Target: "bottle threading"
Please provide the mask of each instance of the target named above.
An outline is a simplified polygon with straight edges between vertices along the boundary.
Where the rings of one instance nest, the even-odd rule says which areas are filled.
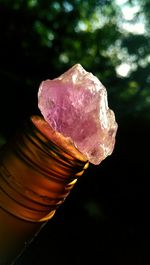
[[[8,240],[18,240],[19,243],[15,242],[19,250],[24,240],[24,233],[28,234],[28,230],[32,230],[29,233],[29,238],[32,238],[39,228],[41,224],[49,220],[54,214],[56,210],[64,201],[70,192],[77,180],[88,166],[88,161],[83,159],[81,160],[74,156],[66,150],[49,139],[42,131],[37,128],[31,119],[25,123],[22,129],[16,133],[14,137],[1,149],[0,156],[0,205],[1,209],[0,216],[0,225],[3,232],[0,241],[1,247],[3,247],[2,241],[5,236],[3,231],[9,231],[10,235]],[[3,253],[12,253],[7,255],[13,257],[13,251],[8,248],[12,248],[12,244],[7,243],[5,238],[5,245]],[[12,224],[15,228],[15,224],[18,223],[18,232],[16,227],[15,234],[8,220],[12,220]],[[7,258],[3,257],[3,262],[1,265],[7,264]],[[21,230],[19,230],[19,224],[23,224]],[[18,250],[15,247],[15,256]],[[21,234],[17,237],[17,233],[23,233]]]
[[[56,209],[66,198],[79,176],[83,174],[84,170],[87,166],[87,161],[85,162],[78,160],[72,156],[48,139],[30,122],[30,123],[26,125],[21,133],[16,134],[15,138],[7,145],[1,153],[0,171],[1,177],[1,184],[0,195],[1,207],[18,217],[30,221],[45,221],[52,217]]]

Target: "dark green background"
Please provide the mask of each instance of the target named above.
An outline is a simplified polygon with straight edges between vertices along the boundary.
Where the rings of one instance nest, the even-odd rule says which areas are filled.
[[[0,96],[1,142],[8,139],[31,114],[38,113],[37,106],[37,93],[40,82],[45,79],[56,77],[65,71],[75,63],[81,63],[83,67],[98,77],[107,88],[108,93],[109,105],[115,112],[117,121],[119,125],[114,153],[98,166],[90,166],[87,172],[81,178],[65,202],[58,210],[54,217],[43,229],[21,258],[16,265],[46,265],[69,264],[83,265],[88,263],[105,265],[110,264],[122,265],[126,264],[145,265],[150,264],[149,202],[150,203],[149,183],[150,113],[150,66],[147,60],[150,49],[149,29],[150,23],[150,0],[139,1],[140,10],[134,19],[138,21],[141,13],[145,19],[146,33],[142,34],[129,33],[120,29],[118,21],[123,21],[120,8],[114,1],[104,0],[83,1],[79,0],[60,1],[34,0],[0,0]],[[137,68],[126,77],[119,77],[116,73],[116,67],[122,62],[118,54],[126,50],[126,57],[122,60],[125,62],[132,57]],[[93,30],[95,13],[99,11],[99,19],[101,26]],[[118,47],[118,42],[120,48],[109,52],[111,47]],[[83,22],[86,30],[79,28]],[[135,1],[126,1],[132,6]]]

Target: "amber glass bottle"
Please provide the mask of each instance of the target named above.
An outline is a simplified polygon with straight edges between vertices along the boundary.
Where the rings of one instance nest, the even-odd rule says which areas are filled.
[[[88,162],[78,150],[74,146],[69,144],[68,140],[59,137],[48,125],[41,117],[33,116],[13,138],[1,149],[0,156],[1,156],[0,163],[0,239],[0,265],[6,265],[15,264],[16,258],[20,255],[27,245],[54,214],[58,206],[62,204],[77,180],[88,166]]]

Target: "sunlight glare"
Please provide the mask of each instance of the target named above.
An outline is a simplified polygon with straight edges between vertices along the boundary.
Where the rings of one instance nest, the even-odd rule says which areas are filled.
[[[139,10],[139,6],[129,7],[130,6],[126,6],[122,7],[122,9],[123,17],[127,20],[132,20],[135,16],[136,14]]]
[[[128,76],[130,69],[130,65],[126,63],[122,63],[122,64],[117,67],[116,66],[116,71],[118,75],[124,77]]]
[[[119,5],[125,4],[127,1],[128,0],[116,0],[116,4]]]
[[[133,24],[127,23],[128,22],[124,23],[123,22],[122,27],[123,29],[131,33],[140,34],[144,34],[145,30],[145,27],[143,23],[141,22]]]

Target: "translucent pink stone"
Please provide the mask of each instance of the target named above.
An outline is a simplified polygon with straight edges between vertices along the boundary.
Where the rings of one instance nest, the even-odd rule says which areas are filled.
[[[38,106],[44,118],[52,128],[62,134],[70,140],[80,152],[86,156],[89,161],[94,164],[98,164],[113,152],[117,128],[117,124],[115,120],[115,116],[113,111],[109,109],[107,101],[107,93],[106,89],[98,79],[93,74],[86,71],[80,64],[76,64],[71,68],[59,77],[52,80],[43,81],[40,86],[38,94]]]

